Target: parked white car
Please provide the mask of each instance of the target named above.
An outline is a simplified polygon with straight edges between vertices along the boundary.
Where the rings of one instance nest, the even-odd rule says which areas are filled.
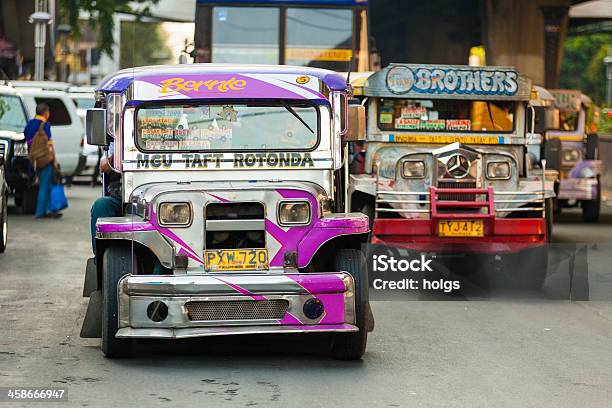
[[[17,80],[9,82],[11,83],[9,84],[15,88],[39,88],[45,90],[51,90],[67,92],[72,86],[71,84],[66,82],[52,81],[34,81]]]
[[[52,137],[56,151],[57,159],[61,166],[63,174],[67,176],[72,176],[78,168],[79,159],[82,153],[82,142],[84,135],[84,125],[77,112],[77,109],[73,101],[65,91],[48,90],[41,88],[36,88],[22,87],[20,82],[19,93],[20,91],[27,109],[29,118],[34,118],[37,104],[43,102],[48,104],[50,108],[50,121],[52,128]]]
[[[35,210],[38,188],[34,171],[29,160],[27,147],[23,132],[28,120],[28,116],[22,96],[14,87],[0,85],[0,158],[4,159],[5,180],[8,186],[8,193],[14,197],[15,205],[20,208],[24,214],[33,214]]]
[[[94,87],[80,86],[76,86],[68,88],[68,95],[73,101],[77,109],[77,114],[85,124],[85,118],[86,110],[94,107],[95,103],[94,94]],[[82,154],[80,158],[78,168],[75,175],[81,175],[93,173],[96,166],[98,166],[99,154],[99,148],[96,146],[89,145],[84,136],[82,143]]]

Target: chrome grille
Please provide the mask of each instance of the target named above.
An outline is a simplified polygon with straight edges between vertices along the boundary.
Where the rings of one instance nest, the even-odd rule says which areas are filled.
[[[476,201],[476,194],[464,194],[442,193],[438,194],[438,199],[442,201]],[[438,188],[457,189],[472,188],[476,188],[476,182],[466,182],[444,181],[438,181]]]
[[[6,158],[6,156],[8,148],[8,143],[5,141],[0,141],[0,157],[2,158]]]
[[[276,299],[272,300],[233,300],[211,301],[190,301],[185,304],[189,321],[211,321],[234,320],[278,320],[283,318],[289,306],[289,302],[284,299]]]
[[[443,201],[476,201],[477,194],[442,193],[438,193],[438,200]],[[467,182],[445,181],[438,181],[438,188],[457,189],[476,188],[476,182]],[[438,209],[438,212],[443,213],[479,213],[481,209],[475,208],[447,207]]]

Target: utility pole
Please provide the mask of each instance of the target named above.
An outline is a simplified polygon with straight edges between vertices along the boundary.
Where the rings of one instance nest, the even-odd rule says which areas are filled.
[[[39,81],[44,79],[45,55],[46,33],[46,27],[52,19],[51,15],[48,11],[48,5],[47,0],[35,0],[35,12],[29,16],[29,23],[34,24],[35,32],[34,40],[35,52],[35,66],[34,79]]]

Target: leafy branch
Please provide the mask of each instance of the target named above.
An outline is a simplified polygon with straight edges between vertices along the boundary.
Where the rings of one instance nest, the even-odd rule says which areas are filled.
[[[80,34],[80,13],[84,12],[88,13],[90,17],[87,21],[88,26],[99,33],[99,43],[101,52],[113,57],[113,47],[115,40],[113,36],[114,26],[114,21],[113,17],[115,13],[127,13],[142,16],[150,15],[150,6],[156,4],[160,0],[58,0],[58,13],[60,17],[60,21],[66,22],[72,26],[74,36],[78,38]],[[130,4],[136,4],[140,6],[136,11]]]

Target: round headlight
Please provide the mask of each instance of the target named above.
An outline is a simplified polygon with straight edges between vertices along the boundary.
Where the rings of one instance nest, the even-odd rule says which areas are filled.
[[[307,224],[310,220],[310,202],[282,202],[279,207],[279,212],[278,216],[280,224]]]
[[[580,170],[580,177],[583,178],[591,178],[595,177],[595,173],[592,168],[586,167]]]
[[[566,162],[575,162],[579,160],[580,158],[580,152],[576,149],[568,149],[563,151],[563,160]]]
[[[487,179],[509,179],[511,175],[511,167],[509,162],[504,161],[502,162],[489,162],[487,165]]]
[[[191,216],[192,212],[189,203],[163,203],[159,205],[159,209],[158,220],[160,225],[189,225],[191,221]]]
[[[425,178],[425,165],[424,161],[420,160],[410,160],[408,161],[404,161],[402,167],[403,173],[403,177],[408,178]]]

